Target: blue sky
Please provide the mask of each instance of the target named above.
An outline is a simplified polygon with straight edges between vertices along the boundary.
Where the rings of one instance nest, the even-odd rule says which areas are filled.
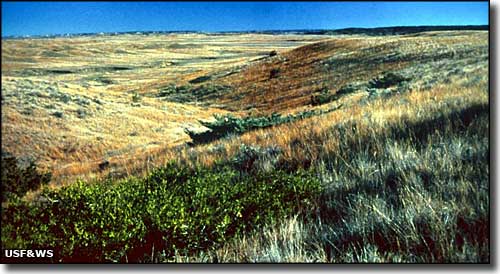
[[[177,30],[217,31],[300,29],[334,29],[352,27],[367,27],[421,25],[488,25],[488,2],[283,2],[2,2],[2,36],[17,35],[35,35],[98,32]]]

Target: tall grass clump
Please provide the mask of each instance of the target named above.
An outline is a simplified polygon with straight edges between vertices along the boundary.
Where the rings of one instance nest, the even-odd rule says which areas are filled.
[[[484,105],[470,107],[450,115],[412,125],[404,123],[393,129],[393,139],[374,136],[363,139],[363,149],[353,144],[345,144],[351,151],[351,156],[339,155],[334,168],[327,168],[323,175],[331,181],[330,186],[321,199],[318,215],[307,217],[315,219],[324,245],[328,261],[336,262],[489,262],[489,235],[488,108]]]
[[[335,151],[324,151],[310,168],[317,174],[325,188],[310,210],[291,219],[284,219],[280,224],[267,226],[258,231],[238,237],[220,249],[201,258],[191,258],[191,260],[216,257],[228,262],[287,262],[291,261],[349,263],[359,262],[448,263],[472,262],[479,263],[489,262],[490,254],[489,188],[488,103],[467,103],[454,105],[450,104],[448,109],[440,109],[439,113],[429,113],[418,118],[403,115],[393,122],[384,124],[368,118],[333,125],[324,135],[339,140]],[[371,130],[366,126],[379,124],[379,130]],[[284,228],[291,226],[296,230],[292,234]]]
[[[288,125],[283,125],[270,131],[246,134],[242,138],[245,142],[262,147],[277,143],[282,150],[276,167],[290,171],[305,167],[320,180],[323,187],[321,194],[308,210],[295,216],[250,232],[238,235],[219,249],[190,256],[177,255],[173,261],[209,261],[215,258],[222,262],[322,262],[345,263],[361,262],[368,263],[486,263],[490,261],[489,136],[489,108],[486,89],[469,89],[441,88],[426,92],[416,91],[371,101],[360,107],[336,112],[326,117],[314,117]],[[256,148],[243,155],[257,155]]]

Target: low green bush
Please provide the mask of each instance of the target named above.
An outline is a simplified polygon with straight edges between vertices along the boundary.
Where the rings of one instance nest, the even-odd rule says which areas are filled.
[[[189,81],[189,83],[193,84],[205,82],[212,79],[212,77],[208,75],[204,75],[206,76],[201,76],[196,78]]]
[[[187,92],[193,87],[190,85],[179,86],[172,84],[170,84],[160,90],[157,96],[160,97],[166,97],[170,95],[173,95]]]
[[[320,93],[322,94],[311,95],[311,105],[316,106],[328,103],[336,99],[338,99],[337,98],[336,94],[324,93]]]
[[[208,84],[204,84],[192,89],[193,94],[199,98],[208,97],[219,96],[217,95],[226,94],[232,92],[232,88],[230,86],[211,83],[206,83]]]
[[[325,87],[315,91],[314,94],[311,95],[311,105],[314,106],[325,104],[337,99],[337,98],[336,94],[332,94],[329,89]]]
[[[38,189],[41,186],[48,183],[51,179],[51,173],[40,173],[38,170],[34,161],[30,161],[24,166],[20,164],[17,158],[7,153],[2,152],[1,164],[2,176],[1,174],[2,198],[2,202],[6,201],[14,196],[19,197],[25,196],[26,192]]]
[[[162,254],[167,257],[177,253],[188,254],[216,246],[235,234],[260,225],[272,223],[277,219],[308,206],[320,192],[320,183],[313,174],[303,171],[288,173],[280,171],[257,173],[252,176],[243,176],[236,170],[226,166],[215,171],[207,168],[188,169],[172,163],[156,170],[144,179],[133,178],[118,182],[107,181],[91,184],[79,182],[56,191],[47,189],[42,195],[42,202],[32,203],[19,200],[14,201],[3,209],[2,220],[2,244],[3,248],[20,249],[53,248],[56,259],[63,262],[89,262],[122,261],[135,262],[144,260],[146,254]]]
[[[374,79],[369,82],[369,87],[372,88],[376,88],[378,89],[383,88],[387,88],[393,86],[399,85],[399,84],[410,80],[410,79],[400,74],[392,72],[389,72],[385,73],[381,76]]]
[[[140,102],[142,98],[141,95],[136,92],[135,91],[132,95],[132,100],[135,104],[136,103]]]
[[[319,115],[333,111],[340,107],[335,107],[327,110],[310,110],[284,116],[278,113],[274,113],[268,116],[238,118],[231,115],[215,115],[215,122],[208,122],[198,121],[205,127],[209,128],[209,130],[204,132],[196,132],[186,129],[185,131],[191,138],[193,144],[199,144],[206,143],[234,134],[241,134],[255,129],[264,128],[308,118],[317,115]]]

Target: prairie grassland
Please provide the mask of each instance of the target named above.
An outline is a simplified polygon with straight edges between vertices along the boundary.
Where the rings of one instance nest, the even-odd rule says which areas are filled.
[[[239,137],[231,137],[214,142],[210,144],[165,151],[167,159],[175,159],[181,163],[194,166],[199,165],[210,166],[220,159],[229,159],[236,154],[242,144],[253,146],[268,147],[276,146],[282,149],[281,161],[288,166],[293,165],[294,168],[305,168],[326,162],[334,164],[328,157],[333,153],[342,153],[347,157],[352,150],[341,150],[340,143],[355,140],[361,140],[370,136],[383,136],[392,127],[403,127],[445,115],[450,112],[459,110],[465,106],[477,104],[488,104],[488,87],[486,81],[471,87],[465,87],[458,85],[440,85],[426,91],[418,90],[385,98],[367,99],[368,95],[354,96],[348,100],[352,105],[348,108],[342,108],[334,112],[300,121],[276,126],[272,128],[252,131],[244,134]],[[355,130],[337,131],[335,129],[350,125],[355,123]],[[379,147],[378,151],[383,151],[383,147]]]
[[[18,62],[7,59],[5,63],[16,68],[2,75],[7,84],[2,89],[2,146],[17,156],[32,152],[46,159],[46,167],[54,171],[56,183],[3,205],[2,245],[26,248],[46,244],[56,245],[62,261],[183,262],[391,262],[490,262],[489,182],[489,94],[487,33],[478,31],[444,31],[397,36],[375,37],[354,36],[336,37],[307,37],[302,43],[318,42],[274,54],[248,54],[242,62],[225,69],[226,63],[189,73],[183,70],[176,80],[131,81],[136,90],[114,81],[102,88],[94,83],[86,89],[74,82],[55,88],[48,80],[16,78]],[[215,114],[243,117],[264,117],[274,112],[285,114],[334,109],[319,115],[237,134],[229,134],[209,143],[188,145],[189,137],[183,129],[205,130],[199,120],[212,121]],[[252,50],[273,39],[266,51],[278,45],[289,45],[286,39],[269,36],[251,46]],[[227,45],[242,37],[226,36],[211,46],[227,53]],[[196,51],[184,50],[189,37],[182,43],[168,44],[185,54]],[[138,47],[138,43],[121,41],[126,49]],[[82,71],[49,77],[74,77]],[[52,102],[58,107],[45,109],[39,107]],[[108,159],[110,167],[101,168],[102,159]],[[73,183],[77,176],[90,181]],[[111,75],[131,72],[119,69]],[[122,181],[115,178],[133,174]],[[15,56],[15,47],[6,52]],[[77,110],[84,105],[84,114]]]
[[[236,87],[235,92],[217,99],[234,111],[245,109],[267,113],[275,112],[290,111],[310,104],[310,95],[322,90],[328,90],[334,93],[347,84],[368,81],[387,71],[396,71],[414,79],[410,88],[429,86],[444,80],[453,81],[462,78],[474,69],[483,68],[488,58],[487,32],[428,32],[411,35],[375,37],[334,37],[329,40],[301,47],[251,66],[239,73],[220,79],[222,83],[230,83]],[[276,76],[270,78],[272,69],[276,71]]]
[[[487,74],[487,33],[472,31],[455,31],[451,32],[433,32],[402,36],[378,37],[339,37],[296,35],[184,35],[88,37],[47,39],[6,40],[2,49],[2,130],[3,149],[21,158],[36,159],[42,169],[53,172],[54,185],[64,184],[77,178],[92,179],[142,174],[177,157],[177,146],[190,140],[184,129],[207,130],[197,121],[213,119],[213,115],[231,113],[237,116],[255,116],[278,112],[285,114],[328,106],[310,107],[311,96],[325,91],[333,95],[348,84],[368,85],[370,80],[387,71],[396,71],[411,79],[407,86],[396,87],[402,91],[429,88],[435,85],[479,81]],[[202,88],[209,84],[230,87],[230,91],[178,101],[158,95],[170,85]],[[336,101],[352,105],[351,97],[366,97],[367,92],[358,92]],[[188,82],[206,76],[209,81],[192,84]],[[278,75],[270,79],[270,71],[274,68],[280,69]],[[98,166],[103,163],[110,163],[104,171]],[[276,56],[268,56],[272,50],[278,50]],[[305,44],[311,44],[288,51],[287,50]],[[371,93],[386,91],[380,88]]]
[[[240,141],[257,146],[279,145],[283,150],[281,166],[300,166],[314,170],[325,188],[314,206],[290,218],[237,237],[222,247],[192,256],[178,255],[168,261],[185,262],[333,262],[338,263],[361,262],[489,262],[489,172],[488,157],[489,111],[487,83],[469,88],[446,86],[423,92],[418,91],[375,101],[347,112],[340,112],[260,132],[253,132],[242,136]],[[226,142],[227,151],[237,150],[237,145],[231,140]],[[259,139],[268,133],[267,140]],[[215,157],[232,157],[228,154]],[[205,162],[211,159],[201,158]]]
[[[235,69],[269,54],[272,50],[281,51],[324,39],[320,36],[281,35],[277,36],[253,34],[245,35],[172,34],[168,35],[129,35],[7,40],[2,42],[2,149],[20,158],[36,160],[41,169],[52,172],[54,185],[65,184],[79,178],[92,179],[110,176],[121,177],[134,174],[137,169],[132,163],[148,154],[160,152],[169,147],[184,143],[190,139],[184,132],[184,128],[203,129],[197,120],[210,120],[214,114],[222,114],[228,111],[194,102],[178,103],[159,98],[157,93],[170,84],[182,85],[200,76],[230,68]],[[108,161],[111,167],[102,171],[98,165]],[[148,161],[152,165],[159,165]]]

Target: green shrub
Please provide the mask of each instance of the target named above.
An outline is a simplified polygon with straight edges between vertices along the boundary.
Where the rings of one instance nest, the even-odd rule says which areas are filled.
[[[101,83],[106,85],[115,84],[116,84],[116,81],[113,80],[105,77],[99,76],[97,78],[96,76],[93,80]]]
[[[17,158],[7,153],[2,152],[1,170],[2,170],[1,180],[2,186],[2,202],[3,202],[14,196],[21,197],[29,191],[38,189],[41,186],[48,183],[51,179],[51,173],[39,173],[36,166],[35,162],[31,161],[24,166],[20,165]]]
[[[132,100],[135,104],[136,103],[140,102],[142,98],[141,98],[140,94],[139,94],[136,92],[134,92],[132,96]]]
[[[174,84],[170,84],[160,90],[157,96],[160,97],[166,97],[170,95],[174,95],[176,94],[188,92],[192,87],[191,85],[178,86]]]
[[[315,91],[315,94],[311,95],[311,105],[315,106],[325,104],[337,99],[337,98],[336,94],[332,94],[328,88],[322,88],[320,89]]]
[[[335,94],[325,93],[320,93],[322,94],[311,95],[311,105],[315,106],[325,104],[337,99],[337,97]]]
[[[222,85],[211,83],[207,83],[209,84],[204,84],[192,89],[193,94],[198,98],[218,96],[219,95],[229,93],[233,90],[231,87],[226,85]]]
[[[87,111],[85,109],[81,108],[80,108],[76,110],[77,116],[78,118],[83,119],[88,115]]]
[[[350,94],[355,92],[359,90],[366,90],[367,86],[367,82],[353,82],[339,88],[335,93],[331,93],[326,87],[320,90],[315,94],[311,95],[311,105],[315,106],[325,104],[338,99],[340,96]]]
[[[55,111],[51,114],[54,116],[58,118],[62,118],[64,117],[64,113],[61,111],[57,111],[59,110]]]
[[[411,79],[405,77],[400,74],[399,74],[392,72],[387,72],[381,76],[374,79],[369,82],[369,87],[372,88],[376,88],[378,89],[383,88],[387,88],[393,86],[399,85],[399,84],[410,80]]]
[[[319,194],[320,188],[318,180],[312,174],[302,171],[289,174],[280,171],[257,173],[253,176],[243,176],[237,171],[226,166],[215,170],[203,168],[189,169],[173,164],[156,170],[145,179],[130,179],[115,183],[108,181],[95,184],[77,183],[57,191],[45,191],[42,195],[47,202],[31,204],[27,202],[17,201],[8,205],[4,210],[2,216],[2,244],[5,248],[28,249],[54,247],[56,259],[65,262],[140,261],[144,259],[146,254],[172,256],[176,253],[191,253],[216,246],[235,234],[276,220],[310,204],[314,196]]]
[[[208,75],[206,76],[201,76],[196,78],[189,81],[189,83],[193,84],[205,82],[212,79],[212,77]]]
[[[193,144],[207,143],[233,134],[241,134],[245,132],[261,128],[265,128],[277,125],[311,117],[317,115],[319,115],[333,111],[340,107],[335,107],[328,110],[310,110],[284,116],[278,113],[274,113],[268,116],[258,117],[253,117],[237,118],[231,115],[220,116],[218,115],[215,116],[216,121],[212,122],[206,122],[200,121],[201,124],[210,130],[203,132],[194,132],[187,129],[185,131],[191,138]]]

